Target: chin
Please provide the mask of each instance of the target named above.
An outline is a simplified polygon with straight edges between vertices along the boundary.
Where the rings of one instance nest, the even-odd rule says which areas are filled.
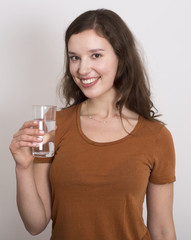
[[[84,92],[84,95],[89,99],[93,99],[98,98],[102,95],[90,94],[85,94]]]
[[[101,97],[102,95],[102,93],[95,91],[91,91],[89,90],[87,91],[83,89],[83,91],[81,88],[81,90],[86,97],[90,99],[93,98]]]

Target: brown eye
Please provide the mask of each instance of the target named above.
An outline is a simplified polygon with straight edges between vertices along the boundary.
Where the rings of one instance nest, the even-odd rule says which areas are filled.
[[[79,60],[79,57],[77,56],[70,56],[70,58],[69,56],[70,60],[75,61]]]
[[[92,58],[97,58],[101,57],[101,54],[96,53],[92,55]]]

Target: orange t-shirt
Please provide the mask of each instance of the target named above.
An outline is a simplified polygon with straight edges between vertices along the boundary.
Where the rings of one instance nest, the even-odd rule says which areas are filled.
[[[160,184],[169,183],[175,181],[175,155],[172,137],[169,131],[165,126],[158,122],[152,122],[147,120],[140,116],[137,124],[131,134],[119,140],[103,143],[93,141],[87,138],[82,131],[80,124],[80,114],[81,104],[79,105],[70,107],[64,110],[57,112],[57,127],[55,141],[56,152],[54,158],[36,158],[34,162],[52,162],[50,173],[50,178],[52,193],[52,220],[53,220],[51,240],[149,240],[151,239],[147,228],[144,223],[142,215],[144,197],[146,192],[147,186],[149,181],[156,184]]]

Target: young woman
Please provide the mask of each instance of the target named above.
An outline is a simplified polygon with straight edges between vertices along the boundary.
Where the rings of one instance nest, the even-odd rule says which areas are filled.
[[[146,73],[137,50],[134,37],[122,19],[115,13],[109,10],[100,9],[85,12],[72,22],[66,32],[65,40],[66,50],[65,73],[62,84],[62,92],[68,106],[61,111],[57,112],[57,128],[55,136],[56,151],[53,158],[34,158],[31,153],[31,147],[36,146],[42,139],[37,137],[44,135],[34,128],[37,124],[32,121],[26,122],[14,136],[10,148],[16,163],[17,191],[17,199],[19,211],[27,230],[32,234],[38,234],[44,230],[52,217],[53,222],[51,240],[58,240],[155,240],[176,240],[172,213],[173,199],[173,183],[175,179],[175,156],[173,142],[170,132],[156,117],[156,112],[150,97],[150,91]],[[147,200],[147,228],[142,217],[142,207],[145,195]]]

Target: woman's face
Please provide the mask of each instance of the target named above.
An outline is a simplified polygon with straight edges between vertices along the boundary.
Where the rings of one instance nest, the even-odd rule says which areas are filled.
[[[73,34],[70,38],[68,44],[68,48],[69,62],[70,72],[75,82],[87,98],[94,98],[99,97],[114,91],[113,85],[117,70],[118,66],[118,59],[111,45],[108,40],[103,37],[99,36],[94,30],[86,30],[77,34]]]

